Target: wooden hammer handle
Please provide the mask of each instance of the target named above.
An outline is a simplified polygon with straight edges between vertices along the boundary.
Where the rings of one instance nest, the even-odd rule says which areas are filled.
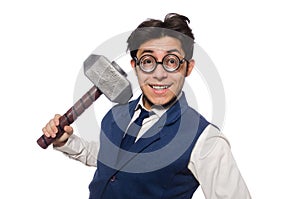
[[[69,126],[71,124],[88,108],[94,101],[98,99],[98,97],[103,93],[95,86],[93,86],[90,90],[77,101],[64,115],[59,118],[59,125],[57,126],[58,130],[58,133],[57,133],[55,138],[49,137],[44,136],[46,135],[42,135],[37,141],[38,145],[42,148],[45,149],[51,144],[58,138],[62,136],[64,132],[64,128],[65,126]]]

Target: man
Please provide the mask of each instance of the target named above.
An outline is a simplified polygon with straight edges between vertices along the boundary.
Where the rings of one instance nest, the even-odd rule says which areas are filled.
[[[190,75],[196,62],[192,59],[193,53],[194,37],[192,31],[188,25],[189,19],[182,15],[171,13],[166,16],[164,21],[151,19],[143,22],[132,33],[128,39],[128,49],[132,58],[131,65],[136,74],[142,93],[139,98],[124,105],[117,105],[110,110],[103,119],[101,125],[100,143],[89,143],[73,134],[73,129],[69,126],[65,127],[65,134],[53,143],[56,149],[65,153],[70,157],[80,161],[87,165],[98,166],[90,186],[90,199],[190,199],[197,188],[200,184],[206,198],[211,199],[233,198],[240,199],[251,198],[231,153],[229,143],[215,125],[211,124],[203,117],[188,105],[182,88],[186,77]],[[57,129],[59,115],[56,115],[43,129],[44,135],[55,137]]]

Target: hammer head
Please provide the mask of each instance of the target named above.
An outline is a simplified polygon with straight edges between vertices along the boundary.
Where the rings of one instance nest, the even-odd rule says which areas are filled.
[[[117,103],[123,104],[127,103],[132,96],[132,92],[130,82],[126,79],[126,74],[115,62],[111,63],[107,58],[101,55],[97,55],[91,54],[84,62],[84,72],[90,81],[92,81],[95,86],[110,100]]]

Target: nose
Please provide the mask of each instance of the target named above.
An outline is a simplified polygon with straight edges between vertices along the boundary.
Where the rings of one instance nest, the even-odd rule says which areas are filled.
[[[163,79],[167,78],[168,74],[168,72],[163,68],[162,64],[158,64],[156,68],[153,72],[153,77],[159,80],[163,80]]]

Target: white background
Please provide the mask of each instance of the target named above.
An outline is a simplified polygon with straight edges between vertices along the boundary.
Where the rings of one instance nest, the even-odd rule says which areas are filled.
[[[232,151],[253,198],[299,198],[300,163],[299,158],[299,87],[299,58],[300,34],[299,23],[300,13],[297,1],[258,0],[198,1],[186,0],[160,1],[129,1],[53,0],[49,1],[27,0],[0,1],[0,42],[1,140],[0,144],[1,154],[0,178],[1,184],[0,198],[88,198],[88,185],[93,175],[95,168],[82,165],[49,148],[45,150],[39,148],[35,140],[42,134],[41,129],[55,113],[63,113],[72,105],[75,82],[82,63],[95,48],[106,40],[117,34],[134,29],[142,21],[149,17],[161,19],[169,12],[178,12],[189,17],[197,42],[212,59],[222,79],[226,96],[226,119],[222,130],[230,141],[232,146]],[[200,188],[193,198],[203,198]]]

